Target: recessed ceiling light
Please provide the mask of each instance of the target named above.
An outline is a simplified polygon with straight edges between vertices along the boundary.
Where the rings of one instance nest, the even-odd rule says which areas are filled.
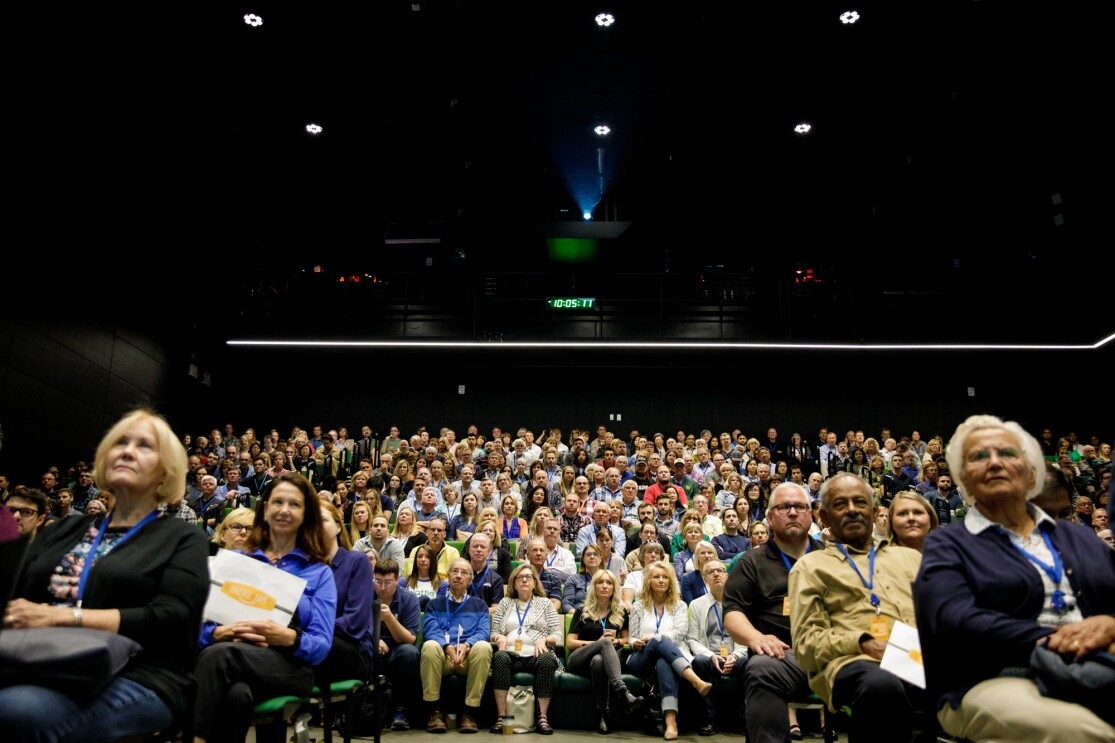
[[[613,25],[615,21],[615,17],[609,13],[601,13],[594,18],[598,26],[605,27]]]
[[[243,17],[245,23],[250,26],[254,27],[258,27],[262,25],[263,19],[259,16],[255,14],[247,14]]]
[[[807,123],[802,123],[794,126],[794,131],[800,134],[806,134],[811,130],[812,126]]]
[[[611,130],[608,126],[604,125],[598,125],[593,130],[597,135],[601,136],[605,136],[609,134]]]
[[[860,15],[855,11],[848,11],[841,14],[840,16],[840,20],[844,25],[853,24],[860,19]]]
[[[305,127],[307,132],[314,135],[320,134],[324,129],[319,125],[311,123]]]

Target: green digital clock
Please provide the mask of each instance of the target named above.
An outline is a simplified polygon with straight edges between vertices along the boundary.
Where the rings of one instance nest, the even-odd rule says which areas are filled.
[[[572,297],[551,297],[546,299],[547,309],[573,310],[584,309],[595,309],[596,298]]]

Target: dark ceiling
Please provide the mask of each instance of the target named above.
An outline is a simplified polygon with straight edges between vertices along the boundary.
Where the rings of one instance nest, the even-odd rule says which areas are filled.
[[[297,313],[284,303],[291,286],[318,264],[326,277],[444,272],[478,281],[495,274],[530,273],[567,278],[529,291],[605,291],[612,274],[671,276],[741,275],[760,302],[793,294],[794,270],[810,268],[826,283],[823,302],[801,311],[798,328],[852,311],[861,315],[854,338],[888,338],[891,317],[910,320],[908,340],[918,340],[920,328],[1010,312],[1010,336],[1060,333],[1062,342],[1092,342],[1110,332],[1110,166],[1105,110],[1110,70],[1101,28],[1081,4],[946,0],[867,2],[681,2],[550,0],[236,2],[169,5],[151,15],[108,17],[98,10],[61,19],[43,12],[23,28],[38,45],[18,83],[44,112],[42,151],[49,168],[33,170],[32,188],[67,198],[72,219],[56,224],[67,238],[100,224],[128,247],[158,246],[189,265],[173,274],[188,288],[219,295],[233,313],[249,294],[269,291],[272,312]],[[546,237],[577,234],[586,202],[605,238],[583,264],[557,262]],[[601,30],[592,20],[601,10],[615,14],[615,25]],[[855,9],[860,21],[844,26],[839,15]],[[598,123],[613,129],[603,140],[592,133]],[[264,19],[258,28],[244,24],[247,12]],[[788,335],[781,321],[772,336]]]

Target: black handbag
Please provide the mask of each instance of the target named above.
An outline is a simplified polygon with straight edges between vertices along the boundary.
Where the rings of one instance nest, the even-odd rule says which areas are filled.
[[[88,701],[99,695],[132,658],[142,652],[142,647],[132,639],[116,633],[95,629],[75,627],[44,627],[40,628],[7,629],[0,632],[0,686],[27,684],[51,688],[65,693],[74,699]]]

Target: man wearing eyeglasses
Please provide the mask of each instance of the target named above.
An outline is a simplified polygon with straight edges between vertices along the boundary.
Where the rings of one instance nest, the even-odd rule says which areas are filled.
[[[743,670],[747,736],[749,743],[781,743],[802,733],[788,707],[789,700],[806,698],[810,692],[806,673],[797,662],[791,645],[790,606],[788,595],[788,578],[791,567],[807,552],[825,549],[821,543],[808,537],[812,514],[808,499],[799,486],[793,483],[782,483],[770,495],[767,516],[772,538],[759,547],[744,552],[726,583],[723,602],[725,628],[735,642],[748,648],[750,656]]]
[[[374,569],[375,598],[381,603],[381,629],[378,652],[380,662],[378,666],[394,686],[397,702],[391,726],[392,731],[410,730],[409,712],[417,711],[413,701],[417,699],[421,689],[418,670],[420,654],[416,642],[421,620],[421,611],[418,597],[407,588],[398,586],[399,563],[391,558],[378,559]]]
[[[717,559],[706,561],[701,569],[701,573],[709,592],[691,601],[688,619],[687,644],[694,657],[692,668],[702,679],[715,683],[718,678],[732,677],[741,678],[747,657],[747,648],[735,642],[724,626],[723,594],[727,578],[727,571],[724,563]],[[704,697],[705,723],[699,727],[698,734],[704,736],[718,734],[714,694],[710,693]]]
[[[46,495],[41,490],[28,488],[14,492],[8,497],[5,505],[16,521],[21,535],[26,535],[33,540],[41,528],[45,525],[49,509]]]
[[[447,580],[449,567],[453,562],[461,557],[459,551],[454,547],[445,543],[445,538],[447,531],[447,522],[443,516],[438,515],[425,522],[426,526],[425,531],[427,538],[426,545],[434,552],[438,580]],[[404,574],[410,575],[414,557],[413,553],[407,559],[404,565]]]

